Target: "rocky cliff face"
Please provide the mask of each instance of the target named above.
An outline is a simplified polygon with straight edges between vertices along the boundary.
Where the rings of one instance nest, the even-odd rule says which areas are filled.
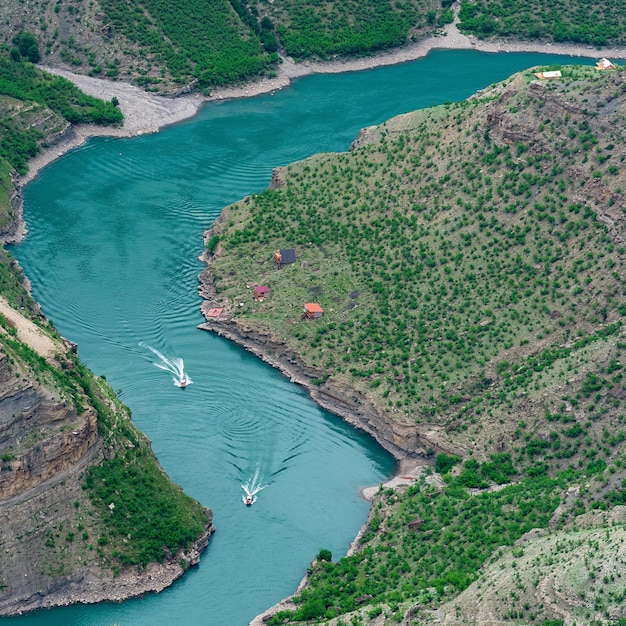
[[[53,481],[79,464],[85,465],[86,457],[92,459],[99,444],[96,416],[94,410],[86,410],[81,416],[77,415],[75,407],[64,400],[56,398],[46,389],[33,383],[18,373],[13,374],[6,355],[0,355],[0,448],[3,452],[0,477],[0,500],[5,509],[11,498],[18,498],[49,481]]]

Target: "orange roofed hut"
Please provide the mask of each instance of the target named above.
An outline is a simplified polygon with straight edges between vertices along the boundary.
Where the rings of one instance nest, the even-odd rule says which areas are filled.
[[[306,303],[304,306],[304,315],[309,319],[317,319],[321,318],[323,314],[323,310],[319,304],[315,303]]]

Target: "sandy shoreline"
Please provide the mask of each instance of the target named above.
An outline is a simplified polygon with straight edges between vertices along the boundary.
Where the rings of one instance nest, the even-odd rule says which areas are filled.
[[[241,86],[216,89],[209,97],[193,94],[172,98],[152,94],[129,84],[90,77],[59,69],[43,67],[48,72],[66,77],[87,94],[107,100],[117,97],[125,119],[121,128],[110,128],[92,125],[75,126],[68,136],[29,161],[29,172],[19,180],[22,186],[33,179],[41,169],[70,150],[81,145],[92,136],[106,136],[129,137],[155,132],[167,126],[193,117],[206,102],[248,97],[272,92],[288,86],[294,79],[311,74],[352,72],[416,60],[437,49],[472,49],[484,52],[536,52],[598,59],[603,56],[615,59],[626,59],[626,48],[608,48],[599,50],[591,46],[534,42],[494,41],[483,41],[460,33],[456,27],[458,16],[454,23],[446,26],[444,35],[432,36],[411,45],[369,57],[328,62],[305,62],[298,64],[287,58],[278,66],[276,78],[265,78]]]

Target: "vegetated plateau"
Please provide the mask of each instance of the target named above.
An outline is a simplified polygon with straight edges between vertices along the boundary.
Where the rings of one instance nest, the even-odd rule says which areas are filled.
[[[422,623],[445,615],[445,623],[622,623],[624,560],[614,551],[625,539],[623,506],[626,502],[625,276],[626,84],[623,71],[602,72],[592,67],[564,66],[559,81],[538,80],[534,70],[524,71],[461,102],[409,113],[362,132],[348,153],[318,155],[275,171],[270,189],[227,207],[206,237],[208,267],[201,277],[205,308],[224,308],[220,318],[207,316],[207,329],[262,346],[270,361],[284,364],[317,397],[332,398],[398,456],[420,456],[444,478],[440,482],[428,471],[407,490],[380,489],[356,553],[334,563],[323,549],[310,569],[307,587],[295,597],[292,609],[279,611],[269,622],[308,621],[333,624]],[[298,261],[276,269],[274,250],[295,247]],[[318,302],[324,311],[321,319],[304,319],[303,304]],[[271,295],[259,302],[252,295],[253,285],[268,285]],[[558,564],[568,582],[555,579]],[[581,529],[605,525],[605,531]]]

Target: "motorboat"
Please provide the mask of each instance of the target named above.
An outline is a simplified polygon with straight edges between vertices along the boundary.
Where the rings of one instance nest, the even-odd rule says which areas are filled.
[[[245,505],[249,507],[250,506],[253,504],[254,500],[252,495],[247,495],[244,500]]]

